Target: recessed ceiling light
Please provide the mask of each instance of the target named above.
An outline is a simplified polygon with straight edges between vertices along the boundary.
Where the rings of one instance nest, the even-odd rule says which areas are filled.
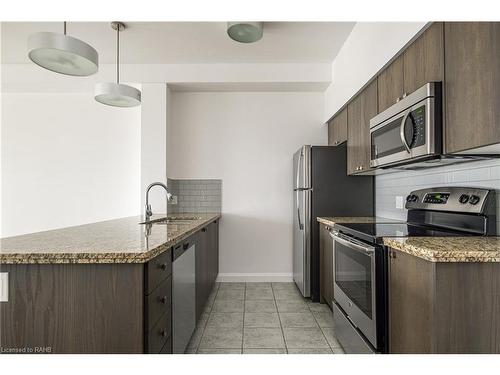
[[[120,83],[119,58],[119,46],[120,38],[119,40],[120,31],[125,30],[125,25],[120,22],[111,22],[111,28],[117,31],[117,60],[116,83],[98,83],[95,87],[95,100],[103,104],[118,107],[131,107],[141,105],[141,91],[131,86]]]
[[[238,42],[243,43],[252,43],[257,41],[261,39],[263,35],[263,22],[227,22],[227,32],[230,38]]]
[[[98,68],[98,53],[92,46],[76,38],[66,35],[66,22],[64,22],[64,34],[49,32],[39,32],[30,35],[28,39],[28,57],[36,64],[48,70],[59,73],[74,76],[88,76],[97,72]]]

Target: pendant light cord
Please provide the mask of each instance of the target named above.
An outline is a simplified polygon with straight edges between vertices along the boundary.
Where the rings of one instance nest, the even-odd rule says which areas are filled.
[[[66,25],[66,21],[63,22],[63,27],[64,35],[66,35],[66,31],[67,27]]]
[[[117,84],[119,84],[119,44],[120,42],[119,37],[120,29],[120,25],[118,25],[117,30],[117,64]]]

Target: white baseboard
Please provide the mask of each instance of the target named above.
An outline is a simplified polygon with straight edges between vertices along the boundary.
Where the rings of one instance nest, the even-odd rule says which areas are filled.
[[[293,273],[219,273],[217,278],[217,282],[293,282]]]

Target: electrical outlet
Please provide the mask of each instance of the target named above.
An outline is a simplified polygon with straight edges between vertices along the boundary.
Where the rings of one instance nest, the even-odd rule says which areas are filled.
[[[402,196],[396,196],[395,201],[396,209],[404,209],[404,197]]]
[[[172,199],[170,203],[174,205],[176,205],[178,202],[178,197],[174,195],[173,194]]]
[[[8,278],[8,273],[6,272],[0,272],[0,302],[8,302],[9,293]]]

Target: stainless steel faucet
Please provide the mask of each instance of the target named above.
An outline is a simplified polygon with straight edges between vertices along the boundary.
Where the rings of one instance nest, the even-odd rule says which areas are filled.
[[[168,191],[167,187],[164,183],[158,182],[154,182],[149,185],[146,191],[145,215],[145,221],[149,221],[151,216],[153,215],[152,208],[151,210],[151,206],[149,203],[149,193],[150,189],[154,186],[160,186],[164,188],[166,192],[167,200],[169,203],[172,199],[172,194]]]

